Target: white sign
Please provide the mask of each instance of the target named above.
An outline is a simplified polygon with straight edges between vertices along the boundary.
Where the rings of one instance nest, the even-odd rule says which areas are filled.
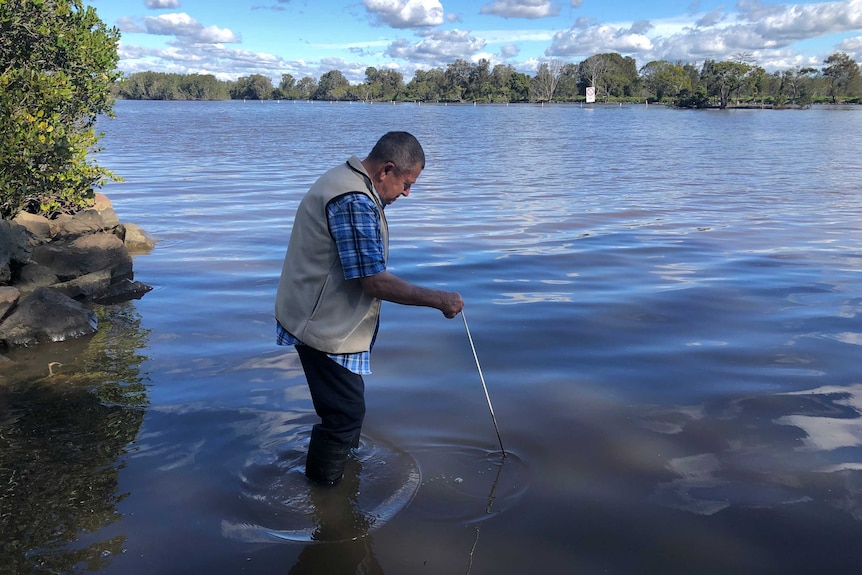
[[[595,87],[591,86],[586,88],[586,102],[589,103],[594,103],[595,101]]]

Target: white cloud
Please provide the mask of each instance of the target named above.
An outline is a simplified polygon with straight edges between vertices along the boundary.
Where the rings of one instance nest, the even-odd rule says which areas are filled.
[[[854,52],[858,54],[862,52],[862,36],[855,36],[857,37],[848,38],[841,42],[838,48],[841,51],[851,53],[849,52]]]
[[[325,58],[320,61],[319,68],[320,72],[314,75],[318,76],[329,71],[334,70],[340,71],[348,82],[357,83],[365,80],[365,71],[369,65],[361,62],[351,62],[338,58]]]
[[[512,58],[516,56],[520,53],[520,48],[515,44],[510,43],[503,46],[500,51],[501,56],[505,58]]]
[[[485,47],[486,42],[473,36],[469,32],[455,29],[451,31],[435,31],[424,34],[424,39],[417,43],[413,44],[404,39],[400,39],[390,44],[385,53],[388,57],[422,61],[437,66],[445,66],[457,59],[468,59],[473,55],[481,51]]]
[[[146,32],[145,28],[138,23],[134,18],[128,17],[122,17],[116,20],[116,26],[124,33],[135,33]]]
[[[646,52],[653,49],[653,42],[649,37],[630,28],[626,29],[618,28],[608,25],[592,25],[584,27],[574,27],[566,31],[555,34],[550,48],[546,51],[546,55],[556,57],[576,56],[585,58],[597,53],[618,52],[624,55]],[[645,24],[641,23],[636,29],[643,29]]]
[[[443,8],[439,0],[364,0],[364,4],[368,12],[375,16],[378,21],[391,27],[401,29],[434,26],[442,24],[444,20],[444,13]]]
[[[552,4],[551,0],[494,0],[482,6],[480,10],[480,14],[489,14],[499,16],[505,18],[526,18],[535,19],[555,16],[559,14],[560,10],[559,5]],[[576,2],[573,0],[571,4],[575,7]]]
[[[554,37],[554,33],[549,30],[533,29],[535,30],[483,30],[481,33],[483,39],[489,43],[505,43],[528,42],[550,42]]]
[[[633,23],[629,29],[629,32],[633,34],[639,34],[637,35],[645,34],[650,31],[654,27],[650,21],[646,20],[640,20]]]
[[[773,15],[780,13],[788,7],[777,4],[768,5],[759,0],[739,0],[736,5],[736,18],[740,20],[746,20],[751,22],[755,22]]]
[[[145,7],[152,9],[172,9],[180,7],[180,0],[145,0]]]
[[[809,67],[819,69],[822,65],[822,59],[812,56],[803,56],[796,52],[791,50],[784,50],[774,51],[766,52],[755,52],[753,55],[757,65],[761,66],[768,70],[777,71],[790,70],[797,67],[802,68]]]
[[[180,39],[191,42],[212,44],[219,43],[236,43],[241,40],[230,29],[213,26],[205,27],[196,20],[185,13],[172,13],[145,18],[144,23],[147,33],[157,35],[164,35],[175,36]]]
[[[857,62],[862,62],[862,36],[855,36],[857,37],[848,38],[843,41],[836,47],[836,51],[838,51],[846,53]]]
[[[714,26],[723,21],[726,17],[723,6],[720,6],[703,16],[695,22],[695,26],[700,27],[709,27]]]
[[[862,0],[852,0],[848,2],[835,2],[807,5],[792,5],[784,7],[784,11],[772,13],[756,22],[754,29],[763,36],[786,42],[828,34],[862,29]]]

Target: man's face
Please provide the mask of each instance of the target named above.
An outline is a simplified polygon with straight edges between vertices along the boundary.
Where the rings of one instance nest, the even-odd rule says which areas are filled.
[[[380,180],[377,186],[378,193],[384,205],[388,205],[392,203],[401,195],[408,196],[412,185],[416,182],[423,168],[418,165],[411,170],[404,170],[399,172],[393,164],[390,168],[386,169],[381,173]]]

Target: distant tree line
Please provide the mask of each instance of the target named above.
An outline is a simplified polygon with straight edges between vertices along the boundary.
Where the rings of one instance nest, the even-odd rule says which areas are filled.
[[[213,75],[142,72],[128,75],[116,86],[116,96],[123,99],[178,100],[268,99],[379,102],[397,101],[506,103],[511,102],[583,102],[588,87],[594,88],[597,100],[605,102],[648,101],[694,108],[740,106],[804,107],[814,103],[862,103],[862,78],[859,65],[845,53],[834,53],[825,60],[821,69],[802,67],[771,73],[752,63],[750,55],[741,53],[726,61],[707,60],[699,68],[693,64],[662,60],[653,61],[638,69],[633,58],[614,53],[592,55],[577,65],[554,60],[541,64],[534,76],[518,72],[510,65],[499,64],[492,67],[486,58],[474,63],[459,59],[444,68],[417,71],[407,84],[400,72],[372,67],[365,69],[365,81],[352,86],[340,70],[327,71],[317,80],[311,77],[296,78],[285,73],[276,87],[268,76],[256,74],[229,81],[218,80]]]

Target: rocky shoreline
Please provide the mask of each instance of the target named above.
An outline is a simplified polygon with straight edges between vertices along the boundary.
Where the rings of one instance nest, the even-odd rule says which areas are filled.
[[[93,304],[109,304],[139,298],[153,288],[134,279],[131,255],[149,252],[154,247],[154,241],[136,225],[119,221],[108,198],[97,192],[95,206],[71,216],[61,216],[53,220],[23,212],[11,220],[0,220],[0,350],[61,341],[94,333],[99,328],[96,315],[91,308]]]

